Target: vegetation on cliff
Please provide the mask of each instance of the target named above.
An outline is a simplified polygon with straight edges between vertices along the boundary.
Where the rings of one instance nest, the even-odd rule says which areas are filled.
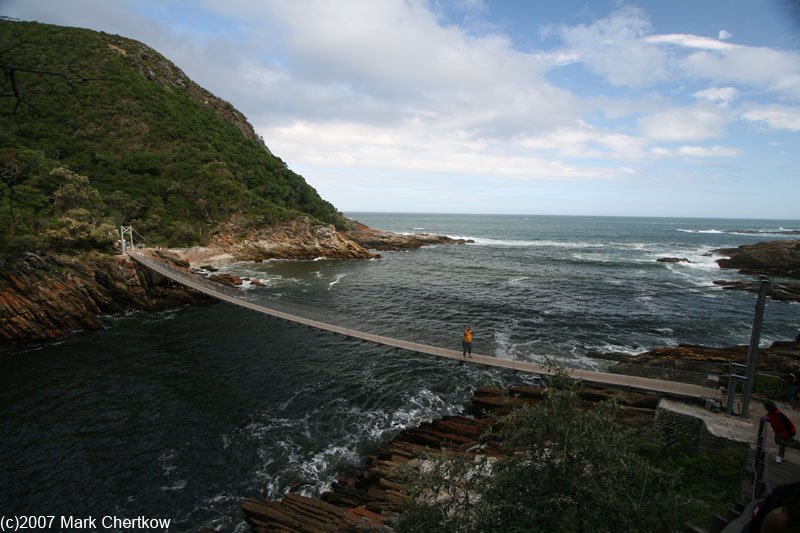
[[[120,224],[131,224],[153,244],[184,246],[205,243],[220,225],[234,218],[243,230],[268,225],[304,214],[342,228],[348,221],[299,176],[272,154],[244,117],[230,105],[192,82],[183,72],[153,49],[133,40],[94,31],[28,22],[0,20],[0,61],[3,71],[0,107],[0,256],[11,258],[25,251],[107,249],[117,237],[114,231]]]

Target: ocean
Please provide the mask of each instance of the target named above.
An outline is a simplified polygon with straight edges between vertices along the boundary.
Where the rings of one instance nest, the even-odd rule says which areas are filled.
[[[229,531],[246,531],[239,507],[247,496],[278,498],[290,489],[317,496],[344,470],[359,464],[365,455],[404,428],[432,418],[461,412],[476,386],[530,383],[532,377],[440,360],[324,333],[221,303],[205,306],[107,317],[105,331],[80,333],[44,347],[4,352],[0,392],[0,467],[3,473],[0,506],[3,515],[106,516],[171,519],[170,531],[196,531],[203,526]],[[274,261],[229,265],[221,270],[263,282],[264,288],[245,283],[244,296],[305,316],[365,331],[457,349],[465,324],[475,329],[475,353],[601,370],[610,363],[588,357],[594,351],[632,353],[682,343],[722,346],[749,343],[756,295],[720,289],[712,281],[753,279],[716,267],[714,249],[789,237],[785,231],[800,229],[800,221],[524,216],[347,213],[351,217],[375,228],[402,233],[435,233],[472,240],[470,244],[433,246],[402,252],[384,252],[381,259],[366,261]],[[761,345],[796,337],[800,324],[800,304],[770,301],[766,307]],[[687,259],[677,263],[658,262],[659,257]]]

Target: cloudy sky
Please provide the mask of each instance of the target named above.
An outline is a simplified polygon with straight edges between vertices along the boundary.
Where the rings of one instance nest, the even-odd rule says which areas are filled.
[[[800,4],[797,0],[687,0],[625,2],[614,0],[539,2],[503,0],[208,0],[162,2],[157,0],[0,0],[0,14],[15,18],[91,28],[138,39],[162,52],[196,81],[244,112],[271,150],[342,211],[688,216],[744,218],[800,218]]]

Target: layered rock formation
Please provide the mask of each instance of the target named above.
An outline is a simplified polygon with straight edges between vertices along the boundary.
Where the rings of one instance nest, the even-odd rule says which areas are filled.
[[[170,308],[186,303],[209,302],[205,296],[172,283],[156,274],[137,266],[126,257],[95,255],[79,258],[27,254],[23,260],[11,265],[0,259],[0,343],[15,344],[49,341],[79,330],[94,330],[103,328],[101,315],[122,312],[128,309],[157,310]]]

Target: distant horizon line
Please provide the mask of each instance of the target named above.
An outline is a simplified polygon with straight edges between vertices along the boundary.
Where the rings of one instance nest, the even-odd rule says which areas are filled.
[[[346,215],[351,214],[378,214],[401,215],[426,215],[473,216],[523,217],[553,217],[576,218],[632,218],[655,219],[674,219],[715,220],[726,220],[775,221],[791,222],[800,224],[800,218],[748,217],[724,217],[702,216],[676,216],[634,215],[587,215],[565,214],[544,214],[522,213],[469,213],[447,212],[399,211],[384,211],[340,210],[340,212]]]

